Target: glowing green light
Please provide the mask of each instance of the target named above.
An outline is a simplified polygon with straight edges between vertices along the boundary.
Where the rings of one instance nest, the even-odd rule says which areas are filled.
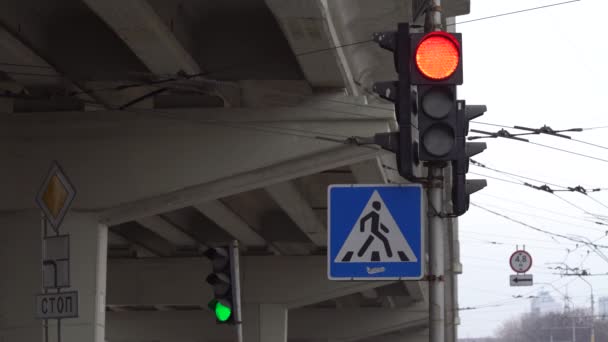
[[[215,306],[215,313],[216,317],[219,321],[224,322],[228,320],[231,317],[232,311],[231,307],[225,305],[218,301]]]

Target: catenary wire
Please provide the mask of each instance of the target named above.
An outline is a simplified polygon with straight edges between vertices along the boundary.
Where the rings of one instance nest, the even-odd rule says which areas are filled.
[[[481,192],[475,195],[478,196],[484,196],[489,197],[514,204],[528,208],[531,208],[544,211],[550,213],[554,215],[565,217],[589,223],[590,222],[598,224],[598,223],[593,221],[588,218],[571,215],[569,215],[555,211],[543,208],[526,203],[525,204],[520,201],[516,201],[512,199],[507,199],[509,198],[493,195],[491,195],[486,192]],[[599,224],[605,225],[605,223],[601,223]]]
[[[571,139],[567,139],[567,140],[587,145],[596,147],[602,149],[608,150],[608,146],[601,145],[578,139],[574,138],[569,138]],[[471,121],[471,123],[496,127],[514,129],[518,129],[513,126],[509,126],[507,125],[475,121]],[[585,128],[581,128],[582,131],[586,131],[594,129],[607,128],[608,128],[608,126],[598,126],[600,127]]]
[[[583,229],[591,230],[595,232],[602,232],[606,231],[597,227],[592,227],[582,226],[577,224],[573,224],[569,222],[565,222],[557,219],[546,217],[530,213],[523,212],[511,209],[507,209],[503,207],[492,204],[486,203],[482,203],[483,205],[493,207],[497,209],[515,214],[527,216],[533,218],[564,224],[568,225],[571,227],[575,227]]]
[[[545,184],[560,187],[565,189],[569,188],[568,187],[561,185],[544,181],[529,177],[505,171],[490,167],[484,164],[474,161],[476,160],[471,160],[471,164],[474,166],[487,169],[492,171],[510,176],[513,176],[518,178],[525,179]]]
[[[558,6],[572,3],[576,2],[580,2],[582,0],[572,0],[568,1],[556,3],[540,6],[531,8],[510,12],[479,18],[468,20],[446,25],[447,26],[460,25],[465,23],[469,23],[479,21],[505,16],[522,13],[546,8]]]
[[[602,248],[608,248],[608,245],[602,245],[590,243],[587,241],[582,240],[565,235],[548,231],[531,225],[519,220],[513,218],[507,215],[502,214],[493,210],[486,208],[475,203],[471,202],[471,206],[472,205],[490,213],[516,223],[523,226],[541,233],[557,237],[586,245],[599,247]]]

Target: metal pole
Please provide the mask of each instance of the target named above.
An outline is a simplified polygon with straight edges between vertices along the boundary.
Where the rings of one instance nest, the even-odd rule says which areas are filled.
[[[430,211],[429,227],[430,233],[430,270],[431,277],[430,286],[430,342],[445,342],[445,327],[444,323],[445,317],[445,285],[444,281],[445,265],[444,245],[445,235],[445,222],[440,216],[443,210],[443,193],[441,175],[442,177],[442,168],[433,166],[429,167],[429,185],[428,192],[430,208],[427,209]]]
[[[591,333],[590,340],[591,342],[595,342],[595,335],[594,322],[595,318],[594,313],[594,301],[593,288],[591,283],[585,279],[580,275],[578,277],[582,280],[589,285],[590,289],[591,310]]]
[[[428,8],[426,12],[425,21],[425,32],[430,32],[437,31],[441,30],[442,24],[442,18],[441,0],[429,0],[429,4]]]
[[[41,213],[41,217],[42,239],[42,248],[41,265],[43,265],[45,249],[45,240],[47,236],[47,222],[46,217],[42,214]],[[44,319],[44,342],[48,342],[49,340],[48,319]],[[42,285],[44,294],[48,294],[48,290],[44,287],[44,279],[42,281]],[[44,278],[44,269],[42,271],[42,278]]]
[[[576,342],[576,327],[575,322],[576,324],[575,317],[576,316],[572,316],[572,342]]]
[[[446,226],[445,221],[440,215],[444,212],[443,207],[443,189],[446,185],[443,178],[443,168],[437,165],[430,165],[428,169],[428,193],[430,208],[426,209],[431,212],[429,220],[430,262],[430,311],[429,316],[430,338],[430,342],[446,342],[445,337],[445,284],[444,280],[445,272],[445,244]],[[426,12],[425,21],[425,32],[429,32],[441,30],[442,25],[441,8],[441,0],[429,0],[430,4]]]
[[[234,311],[235,316],[237,339],[238,342],[243,342],[242,317],[241,297],[240,280],[240,270],[239,249],[239,245],[238,240],[233,240],[231,244],[229,249],[231,254],[231,259],[234,264],[232,268],[232,278],[234,282],[233,285],[233,297],[234,303],[237,309]]]

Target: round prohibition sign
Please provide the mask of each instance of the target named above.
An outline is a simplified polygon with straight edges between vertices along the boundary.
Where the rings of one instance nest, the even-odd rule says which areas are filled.
[[[517,273],[525,273],[531,269],[532,263],[532,258],[530,254],[526,251],[522,250],[517,250],[511,255],[510,260],[510,265],[513,271]]]

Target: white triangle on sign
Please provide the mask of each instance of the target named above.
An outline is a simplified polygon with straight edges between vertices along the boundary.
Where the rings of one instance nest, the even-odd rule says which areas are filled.
[[[361,213],[334,261],[335,263],[350,262],[416,262],[418,261],[415,255],[377,190],[375,190]]]

